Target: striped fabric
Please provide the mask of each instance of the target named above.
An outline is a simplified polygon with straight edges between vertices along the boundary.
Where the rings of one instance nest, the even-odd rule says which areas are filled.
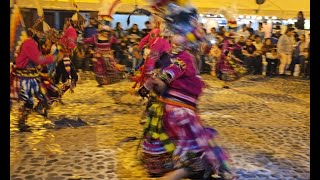
[[[203,127],[199,121],[199,117],[196,115],[195,111],[188,108],[175,106],[174,105],[166,104],[165,109],[166,114],[163,120],[164,129],[170,138],[175,142],[176,148],[174,152],[174,156],[182,157],[180,159],[186,159],[185,155],[191,152],[195,153],[202,152],[204,153],[204,157],[208,162],[212,166],[217,169],[219,168],[223,168],[227,171],[229,171],[228,160],[228,155],[220,147],[213,143],[214,133],[210,131]],[[179,164],[184,164],[183,162]]]
[[[63,60],[64,65],[65,69],[67,72],[69,76],[69,79],[71,79],[71,61],[69,57],[64,57]]]
[[[34,96],[41,101],[47,101],[47,99],[44,95],[46,91],[44,87],[42,86],[40,86],[39,79],[31,78],[20,78],[20,86],[21,84],[20,91],[20,96],[21,100],[34,104],[33,101],[33,96]]]
[[[14,100],[18,100],[20,99],[19,95],[20,89],[21,78],[38,78],[39,76],[38,72],[35,68],[23,69],[19,69],[12,65],[12,70],[10,74],[10,99]]]
[[[40,73],[40,80],[41,78],[40,86],[44,88],[43,91],[48,99],[48,100],[52,102],[53,101],[58,98],[61,94],[62,93],[58,86],[53,83],[49,77],[50,76],[46,73]]]

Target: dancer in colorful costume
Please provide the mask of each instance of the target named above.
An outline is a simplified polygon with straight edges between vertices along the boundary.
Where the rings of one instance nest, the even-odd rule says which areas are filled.
[[[144,83],[145,83],[146,79],[152,75],[156,69],[164,65],[165,64],[168,64],[168,62],[158,62],[161,58],[161,56],[164,60],[163,56],[167,56],[168,53],[171,48],[171,46],[168,40],[160,35],[160,27],[157,27],[153,29],[140,41],[139,45],[139,49],[142,50],[143,48],[147,48],[149,52],[145,58],[145,59],[144,63],[135,74],[135,76],[131,79],[137,83],[133,86],[134,89],[138,83],[140,88]],[[159,65],[162,63],[163,65]]]
[[[228,83],[237,80],[241,77],[244,76],[247,71],[243,64],[242,65],[243,62],[237,55],[236,51],[241,51],[242,49],[240,45],[236,44],[232,38],[228,36],[226,36],[222,44],[222,51],[221,55],[216,63],[216,68],[215,66],[216,73],[216,75],[220,80],[224,81],[223,88],[229,88]]]
[[[28,116],[34,108],[34,102],[33,97],[35,96],[39,101],[35,108],[36,109],[41,112],[42,115],[47,116],[47,105],[48,101],[45,95],[44,87],[42,87],[40,81],[39,72],[37,68],[38,65],[45,65],[53,62],[55,57],[51,55],[47,56],[42,55],[40,49],[41,45],[48,36],[49,34],[35,30],[36,29],[30,29],[29,34],[29,38],[24,41],[16,59],[16,63],[14,67],[10,77],[11,83],[10,82],[11,90],[11,97],[17,97],[19,101],[22,101],[21,107],[19,109],[20,112],[19,117],[18,127],[20,131],[24,132],[31,131],[30,126],[26,125],[26,121]],[[41,18],[36,21],[36,24],[40,23],[44,20]]]
[[[114,52],[112,49],[113,45],[121,43],[113,36],[111,32],[111,28],[112,12],[114,8],[121,1],[117,0],[113,4],[108,12],[108,8],[103,8],[98,14],[100,21],[99,30],[98,34],[84,39],[84,44],[90,44],[94,46],[94,55],[93,62],[94,70],[98,84],[98,87],[102,87],[102,85],[105,85],[120,81],[124,77],[124,73],[125,67],[119,64],[114,57]]]
[[[111,48],[112,45],[120,42],[112,35],[111,34],[110,30],[111,30],[109,26],[101,26],[98,34],[93,36],[89,38],[84,39],[84,43],[93,45],[95,49],[94,50],[94,58],[93,60],[94,70],[99,87],[121,80],[123,77],[123,72],[125,69],[125,67],[117,63],[117,62],[114,57],[114,52]]]
[[[43,44],[41,45],[40,49],[43,55],[54,55],[54,62],[44,65],[40,65],[37,67],[39,71],[40,83],[42,87],[44,87],[45,94],[48,100],[48,103],[49,107],[56,101],[60,101],[61,93],[61,92],[59,88],[53,81],[58,55],[57,43],[59,39],[59,35],[58,31],[53,28],[52,28],[44,21],[37,26],[38,27],[34,27],[34,29],[39,29],[43,32],[47,32],[47,36]]]
[[[193,8],[186,8],[182,7],[178,4],[169,3],[168,6],[169,15],[164,15],[168,26],[176,34],[172,39],[172,48],[170,54],[171,64],[165,67],[159,72],[148,78],[144,84],[139,90],[139,94],[143,97],[147,97],[151,90],[158,95],[150,107],[145,130],[144,131],[144,142],[143,146],[144,152],[142,159],[146,168],[149,173],[161,175],[171,170],[173,171],[164,176],[163,179],[179,179],[188,178],[209,179],[219,174],[223,174],[225,179],[232,174],[228,165],[228,157],[224,150],[219,147],[214,140],[217,134],[215,130],[210,128],[206,128],[200,123],[200,119],[196,113],[198,99],[202,92],[204,87],[204,83],[198,75],[194,57],[189,50],[194,48],[196,49],[203,38],[198,28],[197,19],[197,11]],[[160,159],[156,159],[157,156],[165,153],[170,154],[171,159]],[[173,163],[173,169],[170,168],[171,163]]]
[[[62,93],[67,92],[65,91],[70,90],[71,93],[75,87],[78,80],[78,76],[75,68],[71,61],[70,57],[73,51],[76,47],[76,43],[77,35],[76,31],[72,24],[73,23],[72,21],[66,22],[66,27],[67,27],[63,33],[58,46],[58,61],[54,78],[54,83],[58,85],[61,81],[62,88],[61,86]]]

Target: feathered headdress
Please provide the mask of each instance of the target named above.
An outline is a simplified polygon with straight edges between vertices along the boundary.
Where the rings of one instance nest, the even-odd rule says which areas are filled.
[[[15,55],[15,54],[19,49],[22,43],[26,38],[27,40],[27,34],[25,30],[25,26],[23,20],[22,13],[21,15],[20,9],[15,3],[14,5],[11,13],[10,20],[10,56],[13,60]]]
[[[109,4],[107,0],[103,0],[105,1],[102,1],[101,7],[103,7],[99,10],[98,15],[98,19],[102,21],[106,21],[110,23],[113,19],[113,17],[112,17],[116,10],[116,8],[121,2],[121,0],[114,0],[114,2],[109,6],[110,2]]]
[[[230,30],[231,29],[236,29],[238,27],[237,24],[236,18],[237,16],[237,11],[235,6],[230,6],[232,7],[226,7],[220,8],[217,12],[217,14],[222,14],[225,18],[227,20],[227,24]]]
[[[81,31],[83,26],[84,25],[86,20],[85,19],[79,12],[80,11],[76,3],[75,4],[75,0],[72,0],[72,4],[76,9],[76,11],[71,18],[71,20],[75,28]]]
[[[182,45],[188,48],[195,48],[200,44],[198,43],[204,39],[204,35],[203,30],[199,28],[198,19],[198,14],[196,9],[190,4],[189,0],[149,0],[152,8],[156,10],[158,15],[164,19],[166,23],[166,27],[175,34],[185,38],[185,43]]]
[[[56,36],[57,36],[57,31],[53,30],[44,20],[44,18],[43,16],[41,17],[35,21],[35,24],[30,28],[29,29],[33,34],[34,35],[41,39],[45,39],[49,37],[52,38]]]

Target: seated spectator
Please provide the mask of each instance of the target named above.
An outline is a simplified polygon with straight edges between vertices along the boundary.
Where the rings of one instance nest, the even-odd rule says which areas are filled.
[[[246,40],[244,36],[242,35],[241,35],[238,40],[237,43],[239,45],[243,48],[246,44]]]
[[[279,65],[280,60],[276,49],[276,45],[273,45],[270,38],[266,38],[264,44],[262,48],[262,52],[265,57],[266,57],[267,65],[266,72],[266,76],[268,76],[272,77],[277,75],[277,69]]]
[[[256,48],[256,51],[255,56],[256,54],[255,63],[255,68],[256,74],[261,75],[262,73],[262,66],[263,68],[262,59],[262,50],[263,42],[262,44],[260,36],[256,35],[255,36],[255,42],[254,40],[253,44]]]
[[[303,34],[299,36],[299,41],[293,51],[293,58],[289,68],[291,72],[291,75],[297,74],[296,76],[300,75],[300,72],[302,76],[304,76],[305,70],[305,61],[308,57],[309,56],[308,51],[308,45],[306,41],[305,34],[304,36]],[[295,66],[298,64],[300,65],[300,68]]]
[[[247,39],[246,41],[246,45],[242,51],[242,53],[244,56],[244,61],[246,66],[248,70],[247,74],[255,74],[258,73],[254,70],[256,70],[255,66],[256,57],[255,52],[256,54],[256,48],[253,44],[251,39]]]

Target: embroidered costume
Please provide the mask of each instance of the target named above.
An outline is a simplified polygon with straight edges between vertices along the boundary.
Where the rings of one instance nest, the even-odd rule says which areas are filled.
[[[155,72],[153,76],[149,76],[143,85],[139,90],[139,94],[143,97],[148,97],[151,91],[158,95],[149,106],[146,125],[143,135],[144,139],[142,160],[147,170],[150,174],[163,175],[169,179],[195,178],[202,179],[208,179],[213,175],[230,173],[229,158],[225,151],[216,144],[215,139],[217,133],[214,129],[208,128],[201,124],[200,120],[196,112],[197,110],[198,99],[202,92],[204,87],[204,83],[198,75],[198,71],[195,62],[195,57],[190,52],[190,50],[196,50],[203,39],[203,35],[197,23],[197,13],[195,9],[191,7],[182,7],[185,1],[179,3],[168,1],[161,5],[156,1],[153,5],[160,9],[165,6],[170,14],[160,14],[167,22],[169,29],[175,33],[171,40],[171,50],[169,54],[170,61],[169,65],[162,66],[160,72]],[[173,172],[167,173],[169,171]]]
[[[117,63],[114,57],[113,51],[110,47],[114,44],[119,42],[118,41],[114,36],[107,37],[109,38],[104,40],[98,38],[98,35],[93,35],[92,37],[84,39],[84,43],[86,44],[90,44],[94,46],[94,55],[93,62],[94,70],[96,77],[96,79],[99,85],[106,85],[112,83],[117,82],[123,78],[123,73],[122,73],[125,69],[123,66]],[[103,31],[107,31],[106,30],[102,30],[101,29],[99,33],[103,33]]]
[[[45,95],[45,87],[41,86],[39,72],[36,66],[39,65],[45,65],[54,62],[54,57],[50,55],[48,56],[43,56],[39,48],[38,47],[38,43],[33,38],[29,38],[22,43],[21,49],[16,59],[16,63],[10,76],[10,84],[11,90],[10,97],[19,101],[23,101],[23,103],[19,110],[20,111],[19,120],[19,124],[18,124],[20,131],[30,131],[30,127],[26,125],[26,121],[28,116],[34,107],[34,102],[33,97],[35,97],[40,101],[35,108],[39,111],[45,116],[47,115],[46,109],[48,101],[47,97]],[[33,37],[40,38],[34,34]]]
[[[133,86],[134,89],[138,83],[140,87],[145,82],[148,76],[152,75],[153,71],[158,68],[162,66],[166,66],[164,65],[169,63],[167,62],[163,62],[166,60],[159,61],[162,57],[162,59],[166,59],[165,56],[167,56],[167,52],[170,50],[171,46],[166,38],[160,37],[160,29],[156,28],[149,32],[147,36],[146,36],[140,41],[139,46],[140,51],[144,48],[148,48],[149,53],[146,56],[144,64],[143,64],[135,74],[135,76],[131,79],[137,83]]]

